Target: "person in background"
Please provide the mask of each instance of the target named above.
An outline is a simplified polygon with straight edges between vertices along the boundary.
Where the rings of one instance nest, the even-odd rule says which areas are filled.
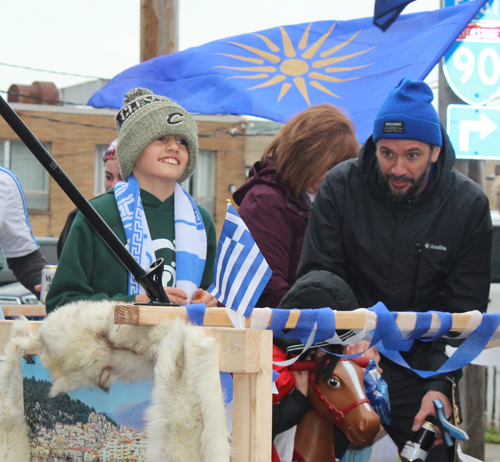
[[[0,166],[0,248],[7,261],[8,266],[20,283],[38,297],[42,271],[47,262],[33,236],[29,218],[25,196],[18,178],[11,170]]]
[[[104,170],[104,183],[105,191],[109,190],[116,185],[117,182],[122,180],[120,173],[119,164],[116,158],[116,153],[117,139],[115,139],[109,146],[103,154]],[[57,253],[59,259],[63,248],[74,220],[79,211],[78,208],[76,208],[70,212],[68,216],[65,224],[60,234],[57,244]]]
[[[161,257],[165,263],[162,281],[166,293],[172,302],[181,304],[192,303],[203,303],[207,306],[216,306],[217,300],[205,290],[212,284],[216,249],[215,226],[209,212],[196,204],[180,184],[191,176],[195,168],[198,155],[198,141],[196,124],[192,116],[176,103],[165,97],[156,95],[147,89],[135,88],[126,94],[123,107],[116,116],[118,132],[117,156],[123,181],[94,201],[92,205],[124,244],[131,243],[129,250],[143,268],[148,268]],[[83,215],[79,212],[72,226],[46,299],[47,313],[64,304],[79,300],[114,300],[145,303],[149,299],[142,288],[108,247]]]
[[[490,284],[492,231],[488,198],[477,184],[453,168],[456,154],[432,104],[433,94],[427,83],[404,78],[389,94],[379,110],[373,126],[373,134],[362,147],[358,158],[339,165],[330,171],[320,187],[308,225],[297,276],[320,270],[331,271],[348,283],[361,307],[370,307],[381,301],[391,311],[427,312],[431,310],[456,313],[478,310],[483,312],[487,309]],[[428,415],[434,414],[433,400],[440,399],[444,404],[447,417],[452,414],[454,388],[461,376],[461,370],[424,378],[380,354],[380,365],[389,390],[392,426],[383,426],[401,450],[413,431],[418,431]],[[400,353],[412,369],[437,371],[447,359],[445,352],[447,340],[443,338],[430,342],[415,341],[410,351]],[[453,455],[447,453],[442,438],[438,438],[436,447],[430,451],[427,462],[453,460]],[[348,354],[364,352],[370,344],[365,340],[350,346]],[[376,352],[373,347],[364,355],[369,357]]]
[[[239,214],[248,227],[254,239],[273,272],[272,276],[257,303],[257,307],[277,307],[280,301],[296,280],[296,272],[309,215],[309,210],[322,180],[331,168],[341,162],[356,157],[359,147],[352,123],[339,109],[331,105],[322,104],[312,107],[298,114],[282,128],[273,142],[266,148],[260,161],[254,164],[249,174],[249,179],[232,195],[239,208]]]

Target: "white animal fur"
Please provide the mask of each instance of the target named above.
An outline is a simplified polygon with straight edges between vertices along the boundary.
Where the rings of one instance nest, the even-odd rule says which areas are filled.
[[[161,342],[155,370],[155,382],[152,398],[152,404],[146,414],[148,439],[147,444],[147,457],[148,461],[169,462],[222,462],[230,460],[230,450],[228,436],[226,430],[224,409],[218,364],[218,356],[219,344],[212,338],[206,337],[202,329],[186,325],[179,321],[175,321],[169,333]]]
[[[108,301],[91,302],[81,301],[64,306],[49,314],[39,330],[37,341],[41,352],[40,357],[43,366],[51,371],[52,380],[51,397],[61,392],[69,392],[81,387],[95,386],[107,391],[114,381],[131,382],[152,377],[157,348],[161,340],[170,329],[166,322],[156,326],[141,326],[115,325],[113,312],[116,302]]]
[[[5,462],[30,462],[30,448],[28,434],[29,430],[24,417],[23,393],[22,354],[23,350],[33,350],[35,345],[34,337],[31,333],[29,321],[22,317],[13,323],[11,337],[4,350],[4,356],[0,358],[0,461]]]
[[[128,382],[147,378],[155,374],[152,404],[147,413],[147,457],[149,461],[160,462],[228,462],[230,450],[226,427],[218,364],[219,345],[214,339],[205,337],[203,329],[187,325],[179,321],[172,322],[166,320],[157,326],[140,327],[114,324],[113,313],[116,302],[105,301],[97,302],[82,301],[67,305],[51,313],[40,327],[37,339],[43,365],[50,370],[53,383],[50,396],[84,387],[96,386],[106,390],[117,380]]]

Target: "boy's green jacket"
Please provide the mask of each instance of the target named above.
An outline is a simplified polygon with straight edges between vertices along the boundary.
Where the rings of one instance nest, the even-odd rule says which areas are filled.
[[[127,302],[135,302],[135,295],[128,295],[128,272],[121,262],[113,253],[81,213],[79,213],[72,226],[61,256],[56,273],[46,298],[47,312],[68,303],[83,299],[92,300],[112,299]],[[174,286],[175,258],[174,195],[162,202],[155,196],[141,189],[141,197],[157,258],[164,257],[165,267],[164,279],[170,275],[170,280],[165,285]],[[126,244],[125,234],[112,188],[109,192],[91,202],[94,207],[122,242]],[[204,273],[200,287],[206,290],[212,282],[217,243],[214,223],[208,211],[202,207],[198,206],[203,219],[207,235],[207,255]]]

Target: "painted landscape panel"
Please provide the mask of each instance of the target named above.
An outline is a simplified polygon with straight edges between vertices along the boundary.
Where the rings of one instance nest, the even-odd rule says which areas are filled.
[[[145,462],[145,445],[146,437],[144,425],[144,411],[148,407],[152,388],[152,381],[128,384],[114,384],[108,393],[95,388],[89,389],[79,389],[69,394],[61,394],[54,398],[47,397],[52,383],[48,371],[41,366],[39,359],[35,357],[35,364],[23,363],[24,404],[26,420],[30,430],[31,452],[31,462]]]

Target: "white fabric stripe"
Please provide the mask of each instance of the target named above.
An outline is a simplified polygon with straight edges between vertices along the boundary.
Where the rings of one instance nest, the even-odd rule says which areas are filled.
[[[240,313],[233,310],[229,308],[226,308],[226,311],[232,323],[235,328],[246,328],[245,320],[244,316]]]
[[[234,265],[235,265],[241,253],[244,249],[243,245],[239,243],[236,243],[231,254],[228,262],[225,268],[224,273],[221,289],[222,294],[226,294],[226,288],[230,277],[231,277]],[[229,303],[224,303],[231,308],[233,306]],[[233,287],[234,283],[230,286]]]
[[[466,328],[460,335],[456,337],[451,337],[455,339],[460,339],[468,337],[481,323],[482,321],[482,313],[476,310],[472,311],[471,310],[472,315]],[[446,336],[444,336],[448,338],[450,337]]]
[[[365,340],[371,339],[370,332],[376,329],[377,321],[377,317],[375,313],[365,308],[359,308],[353,312],[358,312],[362,311],[365,312],[365,324],[363,330],[353,330],[356,334],[344,341],[340,339],[337,333],[332,338],[324,340],[327,342],[333,344],[338,344],[347,345],[359,342],[360,340],[367,339]]]
[[[222,269],[222,265],[229,246],[231,242],[230,238],[226,237],[222,245],[221,250],[217,264],[216,275],[216,280],[215,287],[211,293],[214,297],[218,293],[220,293],[220,280]],[[220,301],[223,302],[222,298],[225,296],[221,292],[221,297]]]
[[[413,312],[407,312],[404,316],[400,317],[397,321],[398,321],[398,326],[401,332],[403,338],[405,338],[414,331],[417,319],[417,313]]]
[[[314,328],[313,328],[309,337],[302,351],[295,357],[285,361],[277,362],[273,361],[273,364],[280,366],[288,366],[294,363],[298,360],[302,353],[309,349],[313,342],[317,329],[317,323],[315,323]],[[300,322],[300,318],[299,316],[299,320]],[[252,314],[253,316],[253,311]]]
[[[269,266],[264,258],[259,267],[255,273],[249,285],[248,286],[244,296],[240,303],[238,311],[243,312],[247,309],[251,299],[255,292],[258,286],[266,272]]]
[[[270,320],[272,315],[272,310],[269,308],[262,308],[257,310],[255,308],[252,312],[251,321],[251,328],[263,329],[267,329]]]
[[[247,257],[243,263],[236,277],[233,281],[231,287],[235,287],[239,288],[251,267],[252,264],[260,251],[257,246],[254,244]],[[237,294],[238,290],[231,291],[230,289],[230,294],[225,305],[231,307]]]

